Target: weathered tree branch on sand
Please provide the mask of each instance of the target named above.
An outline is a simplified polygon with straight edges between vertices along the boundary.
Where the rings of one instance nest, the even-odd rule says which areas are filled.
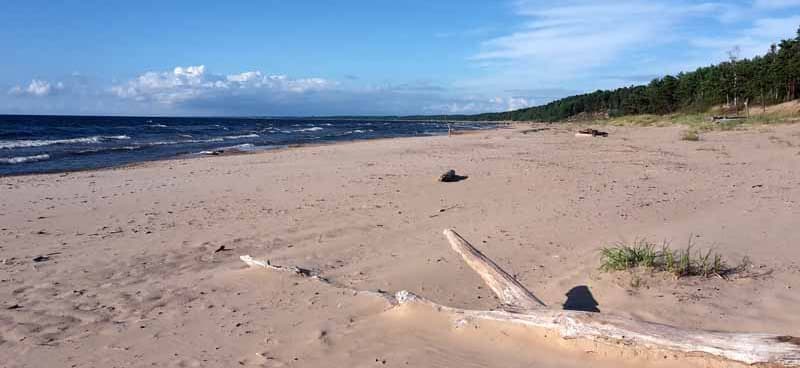
[[[786,366],[800,366],[800,338],[768,334],[730,333],[680,329],[672,326],[636,320],[605,314],[577,311],[543,309],[541,301],[451,229],[443,231],[454,250],[461,254],[469,266],[478,273],[503,302],[512,307],[514,311],[466,311],[440,306],[407,293],[397,295],[398,303],[417,303],[428,304],[446,312],[461,314],[474,318],[503,321],[558,331],[562,338],[583,338],[600,342],[622,343],[627,346],[669,350],[686,353],[705,353],[722,358],[749,364],[770,364]]]
[[[334,282],[320,275],[316,271],[295,266],[293,267],[288,267],[271,264],[269,260],[257,260],[248,255],[243,255],[239,258],[245,263],[252,268],[263,268],[278,271],[291,273],[301,277],[313,279],[336,288],[346,290],[350,292],[354,295],[364,295],[375,296],[385,300],[391,306],[397,306],[397,301],[392,294],[382,290],[372,291],[354,289]]]
[[[301,276],[318,278],[322,279],[320,276],[311,270],[302,268],[296,266],[292,267],[288,267],[273,265],[268,261],[257,260],[248,255],[244,255],[239,258],[249,266],[256,268],[260,267],[279,271],[290,272],[294,273]]]
[[[444,234],[450,242],[452,249],[461,255],[466,263],[475,271],[500,299],[508,309],[517,310],[525,310],[546,308],[545,304],[537,298],[523,286],[498,266],[491,260],[485,256],[454,231],[449,229],[444,231]]]
[[[647,350],[661,350],[690,355],[705,354],[711,357],[747,364],[774,367],[791,367],[800,366],[800,337],[758,333],[731,333],[686,329],[607,314],[578,311],[549,309],[531,292],[455,232],[448,229],[443,231],[454,250],[460,254],[471,268],[476,271],[503,303],[503,310],[491,311],[469,310],[447,307],[417,296],[407,291],[399,291],[393,298],[381,292],[376,293],[396,305],[417,305],[427,307],[459,319],[485,320],[539,328],[557,332],[563,339],[582,339],[624,348]],[[294,270],[271,265],[245,256],[241,259],[252,266],[283,270]],[[294,271],[305,276],[309,275]]]

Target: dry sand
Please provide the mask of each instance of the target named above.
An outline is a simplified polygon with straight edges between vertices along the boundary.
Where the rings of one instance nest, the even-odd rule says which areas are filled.
[[[396,291],[406,289],[445,305],[476,309],[496,308],[497,299],[449,248],[440,231],[452,226],[551,306],[560,307],[569,289],[583,285],[590,289],[601,310],[691,328],[800,335],[800,124],[705,134],[700,142],[679,141],[681,128],[609,128],[609,138],[576,138],[568,126],[524,134],[521,127],[446,137],[406,138],[287,149],[251,155],[165,161],[112,170],[0,178],[0,366],[5,367],[283,367],[555,367],[686,366],[686,361],[604,351],[602,347],[580,346],[517,327],[477,325],[462,328],[431,311],[388,310],[385,302],[282,273],[248,269],[237,258],[242,254],[317,270],[335,282],[357,289]],[[598,271],[600,246],[642,238],[683,246],[691,235],[697,247],[713,247],[734,264],[747,255],[762,276],[731,280],[642,276],[636,288],[630,274]],[[459,183],[437,183],[435,178],[450,167],[470,178]]]

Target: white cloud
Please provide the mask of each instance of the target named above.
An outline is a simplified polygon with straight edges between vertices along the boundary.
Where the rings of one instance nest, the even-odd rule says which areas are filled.
[[[756,8],[775,9],[780,9],[792,7],[796,7],[800,6],[800,0],[755,0],[754,5]]]
[[[552,68],[562,71],[578,70],[607,63],[627,49],[635,46],[661,42],[671,39],[669,29],[684,17],[709,12],[718,8],[709,4],[682,6],[660,2],[628,1],[574,1],[554,6],[548,6],[540,2],[521,2],[516,13],[526,19],[525,25],[514,33],[485,41],[481,51],[472,58],[481,61],[504,60],[534,64],[543,69]]]
[[[460,99],[428,105],[425,109],[426,113],[439,114],[468,114],[488,112],[494,112],[514,110],[528,107],[533,105],[533,101],[527,99],[522,97],[499,97],[488,98],[488,99],[476,97]]]
[[[739,56],[744,57],[752,57],[756,55],[763,55],[769,48],[772,43],[777,43],[781,40],[791,38],[796,36],[797,27],[800,25],[800,15],[781,18],[763,18],[754,20],[750,27],[744,28],[729,36],[712,38],[708,37],[697,38],[690,41],[693,46],[706,49],[719,58],[723,58],[726,52],[735,47],[739,47],[741,51]]]
[[[54,84],[44,80],[33,79],[27,87],[17,86],[14,87],[9,90],[9,94],[20,96],[24,96],[45,97],[64,89],[64,85],[61,81]]]
[[[293,79],[283,75],[266,75],[260,71],[249,71],[235,74],[223,75],[208,73],[204,65],[197,66],[176,67],[170,72],[147,72],[125,83],[117,85],[111,87],[111,92],[121,98],[139,101],[152,101],[163,104],[172,105],[199,99],[214,98],[226,98],[232,96],[246,94],[252,95],[265,94],[300,94],[308,92],[327,90],[336,86],[335,82],[320,78],[313,78]]]
[[[461,88],[499,91],[524,88],[562,88],[587,91],[603,88],[613,88],[632,83],[628,75],[660,75],[685,71],[724,60],[726,51],[738,45],[742,49],[741,57],[748,57],[766,52],[770,43],[794,36],[800,21],[800,17],[783,9],[800,4],[800,0],[754,0],[739,2],[698,2],[687,0],[568,0],[556,3],[543,0],[516,0],[513,4],[516,17],[510,18],[507,34],[484,40],[469,60],[482,74],[456,83]],[[619,77],[606,79],[602,75],[614,75]]]

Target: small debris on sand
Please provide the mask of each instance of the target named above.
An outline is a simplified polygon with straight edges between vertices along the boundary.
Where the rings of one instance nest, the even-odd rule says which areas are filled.
[[[456,182],[467,179],[468,177],[469,176],[465,176],[457,175],[455,171],[456,170],[448,170],[448,171],[441,175],[439,179],[440,182]]]
[[[526,135],[529,134],[544,131],[548,130],[551,128],[543,127],[541,128],[534,128],[523,130],[522,129],[521,133]]]
[[[591,136],[592,137],[607,137],[609,133],[602,131],[601,131],[594,129],[584,129],[577,132],[576,135],[578,137],[587,137]]]
[[[223,252],[226,251],[230,251],[234,249],[227,248],[223,245],[222,245],[213,252],[215,253]]]

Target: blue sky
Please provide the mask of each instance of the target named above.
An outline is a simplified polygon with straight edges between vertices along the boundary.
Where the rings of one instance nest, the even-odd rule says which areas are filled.
[[[103,0],[4,1],[0,17],[0,113],[51,114],[210,115],[449,114],[500,111],[545,103],[555,98],[586,91],[644,83],[657,76],[723,61],[727,51],[738,46],[742,58],[764,53],[771,42],[794,36],[800,24],[800,0],[677,1],[597,0],[540,1],[536,0],[480,1],[463,0],[279,1],[117,1]]]

